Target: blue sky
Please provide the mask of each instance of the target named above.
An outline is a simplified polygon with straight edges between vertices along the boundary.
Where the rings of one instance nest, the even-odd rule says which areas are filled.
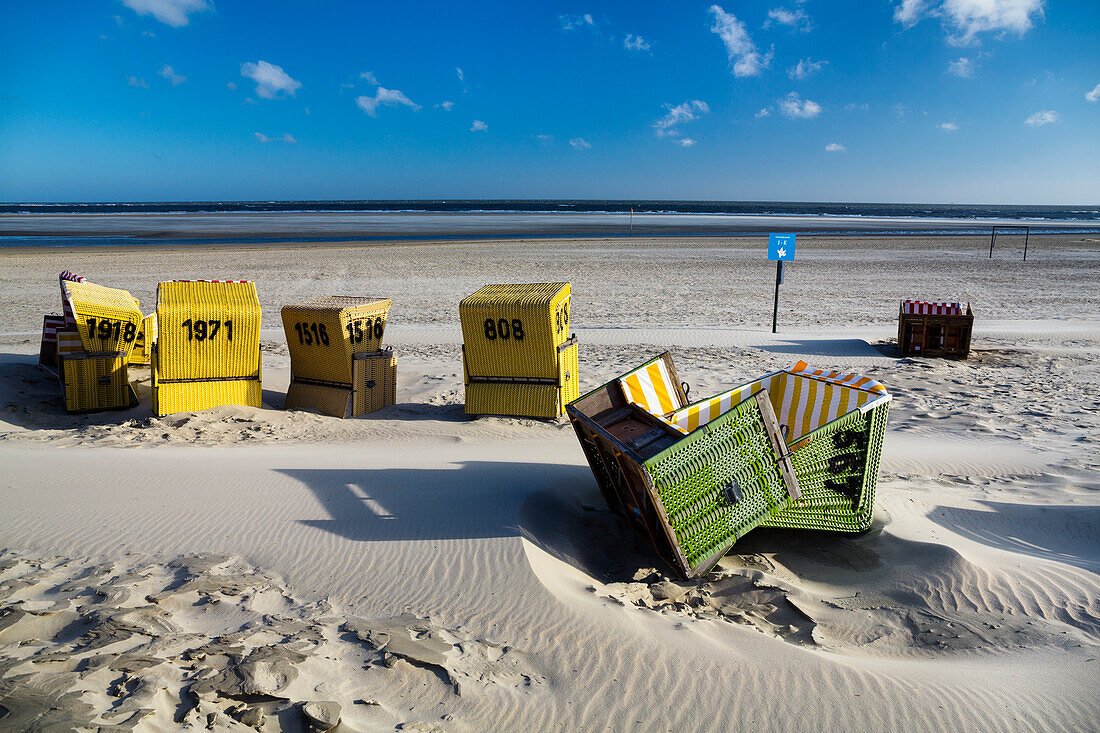
[[[627,198],[1094,204],[1100,201],[1100,2],[1047,0],[731,1],[712,3],[485,3],[241,2],[198,0],[91,0],[59,3],[0,2],[0,200],[13,201],[210,200],[425,198]]]

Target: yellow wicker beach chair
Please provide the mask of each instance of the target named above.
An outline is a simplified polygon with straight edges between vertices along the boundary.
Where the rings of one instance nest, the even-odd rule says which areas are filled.
[[[396,362],[391,349],[382,350],[381,344],[391,303],[390,299],[346,296],[330,296],[303,303],[284,306],[281,313],[291,357],[291,380],[285,403],[287,409],[311,408],[331,416],[343,418],[372,412],[395,402],[396,382]]]
[[[129,365],[149,365],[151,361],[152,348],[156,341],[157,331],[156,316],[155,312],[145,316],[138,332],[134,348],[131,352],[129,359]]]
[[[571,284],[561,283],[488,285],[460,302],[466,394],[466,414],[489,414],[553,418],[560,416],[566,404],[579,396],[577,341],[569,332]]]
[[[261,310],[255,286],[252,281],[171,281],[158,284],[156,319],[158,334],[152,353],[153,411],[157,416],[184,411],[196,411],[224,405],[262,406],[259,338]]]
[[[126,291],[97,285],[66,271],[59,276],[66,328],[58,331],[58,352],[59,376],[64,392],[67,409],[71,411],[88,411],[129,408],[137,403],[136,394],[129,383],[127,366],[142,320],[138,301]]]

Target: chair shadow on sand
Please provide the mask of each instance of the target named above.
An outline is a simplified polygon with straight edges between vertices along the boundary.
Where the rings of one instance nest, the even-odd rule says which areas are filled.
[[[129,420],[143,420],[154,416],[151,410],[151,379],[148,366],[130,366],[130,379],[140,400],[136,406],[124,409],[77,413],[68,413],[57,376],[39,365],[37,354],[0,353],[0,404],[4,421],[28,430],[68,430],[97,426],[117,425]],[[469,420],[462,404],[399,403],[353,419],[431,420],[445,422],[465,422]],[[284,408],[286,393],[278,390],[264,389],[262,393],[263,408],[279,410]]]
[[[148,377],[137,369],[137,379],[131,379],[139,398],[139,405],[130,408],[97,412],[71,413],[67,411],[58,378],[38,364],[38,355],[12,354],[0,354],[0,408],[5,422],[30,430],[41,429],[73,429],[91,426],[118,424],[130,419],[148,417],[150,413],[151,392]]]
[[[771,344],[762,344],[757,346],[760,350],[778,354],[789,354],[801,357],[871,357],[890,356],[878,345],[873,345],[865,340],[856,338],[824,339],[783,339],[783,343]],[[897,356],[896,346],[893,355]]]
[[[472,539],[519,536],[517,517],[520,508],[530,494],[591,480],[587,466],[515,462],[471,461],[454,464],[453,468],[311,469],[283,469],[279,472],[298,481],[312,493],[330,515],[329,519],[304,519],[299,522],[355,541],[383,541]]]
[[[931,521],[973,541],[998,549],[1063,563],[1096,573],[1100,572],[1100,507],[1063,505],[1046,506],[1026,505],[988,501],[979,501],[991,511],[944,506],[935,508],[927,515]]]

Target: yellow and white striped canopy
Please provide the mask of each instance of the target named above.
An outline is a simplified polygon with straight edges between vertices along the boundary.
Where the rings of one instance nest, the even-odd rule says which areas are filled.
[[[669,417],[674,424],[687,431],[691,431],[717,417],[761,389],[767,389],[772,406],[781,425],[786,426],[786,441],[792,442],[835,419],[856,409],[860,409],[889,396],[884,386],[871,378],[854,374],[812,368],[803,360],[788,369],[770,374],[717,396],[682,408]]]

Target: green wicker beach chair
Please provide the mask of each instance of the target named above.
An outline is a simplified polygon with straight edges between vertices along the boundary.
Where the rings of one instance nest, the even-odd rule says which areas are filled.
[[[704,574],[728,551],[738,538],[789,506],[801,495],[768,393],[764,388],[748,393],[690,431],[668,417],[685,406],[686,397],[668,352],[569,404],[566,410],[608,506],[631,522],[648,539],[658,554],[687,578]]]
[[[872,520],[879,465],[889,405],[891,398],[883,385],[868,377],[812,368],[803,360],[790,368],[769,374],[719,395],[676,410],[665,418],[682,429],[691,430],[761,389],[766,389],[790,453],[790,458],[802,495],[802,501],[764,520],[761,525],[768,526],[859,532],[869,528]]]

